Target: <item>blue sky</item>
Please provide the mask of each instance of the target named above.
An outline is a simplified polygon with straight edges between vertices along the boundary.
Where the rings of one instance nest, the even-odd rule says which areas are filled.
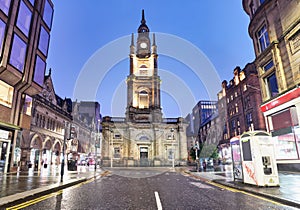
[[[103,1],[95,0],[80,1],[68,0],[52,0],[54,4],[54,13],[47,65],[47,70],[52,67],[52,76],[56,93],[61,97],[73,97],[74,87],[82,70],[91,57],[100,49],[121,38],[136,32],[141,20],[141,12],[144,8],[147,24],[151,32],[173,35],[190,43],[195,46],[208,58],[215,68],[221,80],[230,80],[233,76],[233,69],[237,66],[244,67],[248,62],[252,62],[254,58],[252,42],[248,34],[249,18],[243,10],[241,1],[222,1],[216,0],[204,1],[194,0],[183,2],[184,1],[156,0],[148,1],[142,0],[138,1],[118,0]],[[160,55],[160,43],[157,43],[158,47],[159,60],[158,64],[161,71],[162,86],[170,84],[168,74],[176,75],[191,92],[195,100],[177,99],[182,96],[164,90],[161,98],[164,117],[172,117],[185,116],[189,112],[187,107],[193,108],[195,101],[210,99],[215,101],[216,97],[210,98],[206,93],[204,85],[200,81],[194,80],[195,76],[185,63],[165,55]],[[126,104],[126,87],[125,80],[129,73],[129,61],[125,59],[115,64],[107,73],[98,88],[96,100],[100,102],[102,115],[124,116]],[[187,106],[183,108],[179,100],[184,101]],[[125,54],[129,54],[129,44]],[[114,102],[117,96],[119,102]],[[104,56],[113,56],[111,53]],[[167,90],[167,86],[162,89]]]

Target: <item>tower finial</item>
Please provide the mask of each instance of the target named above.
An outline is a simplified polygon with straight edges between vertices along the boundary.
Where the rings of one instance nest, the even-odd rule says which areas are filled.
[[[142,9],[142,18],[141,23],[144,24],[146,23],[144,12],[144,9]]]

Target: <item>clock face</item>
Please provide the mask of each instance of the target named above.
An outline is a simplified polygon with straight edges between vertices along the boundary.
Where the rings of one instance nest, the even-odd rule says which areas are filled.
[[[140,47],[144,49],[147,48],[147,43],[143,42],[141,44],[140,42]]]

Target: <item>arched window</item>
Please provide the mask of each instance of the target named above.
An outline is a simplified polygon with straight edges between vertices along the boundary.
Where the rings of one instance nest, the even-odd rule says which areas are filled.
[[[149,108],[149,98],[148,93],[144,90],[143,90],[139,92],[139,108]]]

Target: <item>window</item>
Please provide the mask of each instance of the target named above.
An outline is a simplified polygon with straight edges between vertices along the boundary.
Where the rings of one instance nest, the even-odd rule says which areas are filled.
[[[258,37],[259,51],[262,52],[268,47],[270,43],[267,30],[266,25],[265,25],[258,31],[257,35]]]
[[[234,94],[236,98],[238,95],[238,93],[236,92]]]
[[[1,0],[0,3],[0,8],[7,16],[8,14],[11,0]]]
[[[114,139],[121,139],[121,137],[120,133],[114,133]]]
[[[252,129],[253,123],[252,117],[252,113],[247,113],[246,116],[246,121],[247,125],[246,129],[250,129],[248,130]]]
[[[247,84],[244,84],[243,87],[243,91],[246,91],[247,89]]]
[[[11,52],[9,63],[15,67],[20,71],[23,72],[25,62],[26,50],[27,46],[26,44],[18,35],[14,34],[13,43],[12,47]]]
[[[13,95],[13,87],[9,85],[1,80],[0,81],[0,104],[8,107],[11,108]]]
[[[20,7],[17,20],[17,24],[16,24],[21,31],[27,36],[28,36],[31,21],[32,13],[30,10],[23,1],[21,1],[20,6]]]
[[[260,0],[260,4],[263,4],[265,1],[266,0]]]
[[[120,158],[120,149],[121,148],[118,147],[114,148],[114,158]]]
[[[27,0],[32,4],[30,5],[34,5],[34,0]]]
[[[273,97],[277,95],[278,95],[279,92],[277,82],[276,74],[274,73],[272,74],[268,77],[266,78],[267,86],[265,86],[269,89],[267,91],[269,95],[269,97]]]
[[[273,60],[270,60],[263,68],[265,72],[272,68],[274,65]]]
[[[2,52],[2,48],[4,40],[4,37],[6,25],[0,18],[0,53]],[[0,55],[1,57],[1,54]]]
[[[148,93],[145,91],[141,91],[139,94],[139,108],[148,108],[149,106]]]
[[[24,106],[23,111],[23,113],[29,116],[31,116],[32,102],[32,98],[30,96],[26,95],[25,98]]]
[[[44,81],[45,68],[46,64],[37,54],[36,61],[34,75],[34,76],[33,80],[37,83],[42,86]]]
[[[41,27],[40,32],[39,42],[39,46],[38,47],[45,56],[47,56],[48,49],[49,43],[49,34],[42,25]]]
[[[53,13],[53,9],[50,4],[48,0],[46,0],[44,8],[44,11],[43,18],[46,24],[49,28],[50,29],[51,29],[52,19]]]
[[[238,113],[239,111],[238,105],[239,104],[235,103],[235,112]]]

